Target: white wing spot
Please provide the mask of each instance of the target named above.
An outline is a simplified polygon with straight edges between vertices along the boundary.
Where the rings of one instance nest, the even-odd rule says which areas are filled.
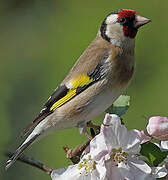
[[[66,83],[66,87],[69,89],[72,89],[73,87],[73,83],[72,85],[71,81],[70,81]]]

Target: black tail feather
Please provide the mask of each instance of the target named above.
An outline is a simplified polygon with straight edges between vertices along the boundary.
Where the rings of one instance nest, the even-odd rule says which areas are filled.
[[[7,160],[6,165],[6,170],[14,163],[23,152],[28,146],[32,144],[35,139],[40,135],[38,134],[37,134],[33,136],[28,142],[24,144],[24,143],[20,146],[19,147],[15,152],[12,157]]]

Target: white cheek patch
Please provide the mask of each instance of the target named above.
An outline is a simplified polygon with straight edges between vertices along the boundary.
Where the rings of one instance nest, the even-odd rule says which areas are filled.
[[[109,15],[106,19],[106,24],[112,24],[117,22],[118,16],[117,14],[113,14]]]
[[[123,34],[123,30],[122,26],[118,23],[114,24],[116,25],[112,24],[108,24],[106,28],[106,32],[105,32],[108,37],[110,38],[114,38],[118,39],[118,37],[120,37],[120,39]]]

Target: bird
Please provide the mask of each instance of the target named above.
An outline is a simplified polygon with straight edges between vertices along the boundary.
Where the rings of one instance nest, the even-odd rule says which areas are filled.
[[[78,127],[80,134],[87,134],[87,123],[110,107],[117,98],[125,91],[133,76],[135,69],[135,55],[134,51],[135,45],[135,38],[139,28],[147,23],[151,22],[151,19],[138,15],[135,10],[127,9],[119,9],[108,14],[102,22],[95,38],[88,47],[78,59],[68,74],[59,86],[55,90],[46,102],[40,112],[34,120],[34,121],[29,124],[23,133],[25,135],[34,127],[32,131],[23,143],[18,148],[6,163],[6,170],[14,163],[27,147],[44,136],[58,130],[75,127]]]

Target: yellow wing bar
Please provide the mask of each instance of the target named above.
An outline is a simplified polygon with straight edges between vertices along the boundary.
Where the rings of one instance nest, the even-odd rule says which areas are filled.
[[[76,89],[72,90],[69,90],[67,94],[62,98],[53,104],[51,108],[49,109],[51,110],[56,109],[62,105],[76,95]]]
[[[86,74],[82,74],[77,77],[73,78],[70,82],[72,86],[72,89],[77,89],[75,88],[81,87],[88,84],[93,81],[93,78],[91,78]]]
[[[91,78],[86,74],[82,74],[70,80],[71,81],[67,83],[70,84],[71,87],[65,96],[60,99],[51,106],[50,111],[53,110],[57,109],[59,107],[71,99],[77,94],[76,92],[78,87],[82,87],[89,84],[89,83],[93,81],[93,78]]]

